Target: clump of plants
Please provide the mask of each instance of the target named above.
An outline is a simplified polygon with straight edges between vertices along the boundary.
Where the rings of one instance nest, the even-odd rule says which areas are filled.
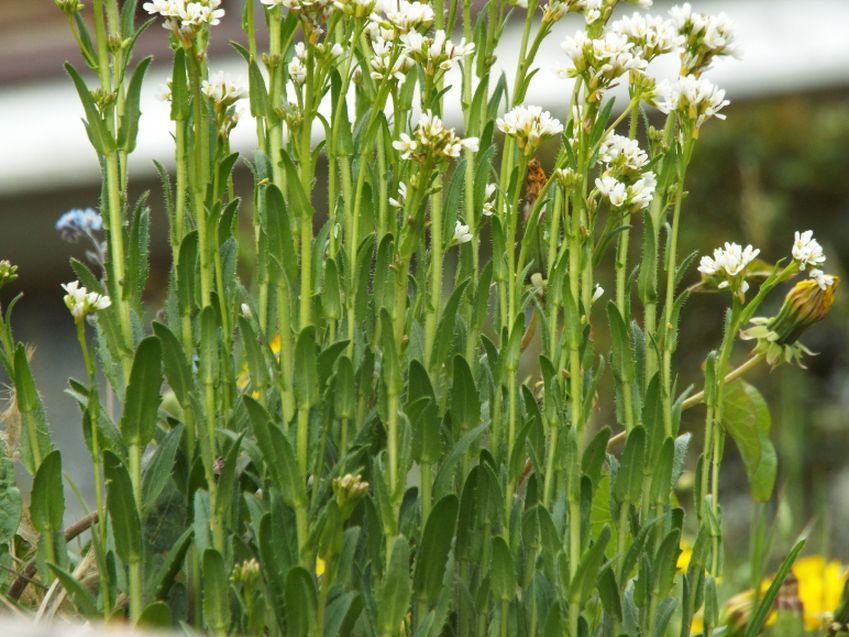
[[[755,500],[769,500],[777,473],[767,405],[742,375],[758,365],[801,361],[808,352],[797,339],[831,307],[837,284],[811,231],[787,237],[789,254],[775,262],[731,241],[702,258],[677,242],[685,211],[687,169],[703,130],[725,116],[725,93],[704,76],[716,59],[734,53],[733,27],[725,16],[701,15],[685,3],[665,16],[616,12],[616,0],[445,2],[394,0],[263,0],[243,5],[244,41],[232,44],[245,61],[246,86],[210,66],[206,49],[225,10],[220,0],[151,0],[141,6],[152,18],[136,27],[136,2],[58,0],[96,85],[65,64],[80,97],[89,139],[104,171],[99,210],[71,211],[56,225],[65,237],[90,243],[86,261],[71,259],[74,280],[63,286],[87,375],[69,382],[93,462],[95,493],[90,515],[66,529],[62,458],[51,439],[24,345],[14,341],[10,301],[0,324],[0,362],[13,385],[0,470],[0,551],[7,602],[47,617],[61,614],[250,635],[608,635],[712,634],[721,624],[717,584],[724,570],[719,485],[727,436],[739,446]],[[173,55],[173,76],[162,94],[169,103],[177,169],[161,174],[173,261],[163,307],[145,306],[150,218],[146,198],[127,200],[127,158],[136,145],[142,86],[151,58],[133,62],[133,45],[152,23],[168,29]],[[712,293],[726,309],[723,339],[705,357],[701,387],[684,387],[674,356],[681,326],[697,329],[701,317],[687,316],[686,299],[695,292]],[[583,25],[562,40],[561,83],[553,114],[525,101],[530,83],[546,81],[536,53],[569,14]],[[745,634],[759,633],[802,541],[750,603]],[[241,157],[229,147],[244,105],[258,134],[255,154]],[[764,299],[795,278],[778,315],[756,317]],[[518,59],[498,60],[496,45],[513,28],[521,31]],[[653,76],[652,60],[677,55],[680,76],[662,80]],[[26,508],[13,474],[16,460],[34,477]],[[239,162],[253,173],[253,189],[236,194],[231,174]],[[676,486],[687,462],[695,463],[694,490],[679,499]],[[700,413],[687,428],[704,428],[698,446],[680,424],[689,410]],[[752,555],[753,582],[767,570],[763,555]],[[655,107],[666,117],[658,129],[642,114]],[[16,277],[14,265],[1,263],[0,285]],[[258,47],[259,29],[268,29],[268,49]],[[516,65],[509,82],[501,63]],[[692,544],[681,561],[683,535]]]

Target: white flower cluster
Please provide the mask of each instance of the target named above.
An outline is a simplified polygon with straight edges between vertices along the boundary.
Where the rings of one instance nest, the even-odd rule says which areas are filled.
[[[682,74],[699,73],[707,69],[717,57],[737,54],[734,42],[734,26],[725,13],[707,16],[693,11],[689,3],[670,9],[670,15],[679,33],[682,37],[684,47],[681,54]]]
[[[671,83],[665,80],[657,85],[656,95],[658,109],[667,114],[676,110],[691,121],[696,131],[711,117],[725,120],[725,116],[719,112],[730,103],[725,97],[725,91],[719,88],[707,79],[690,75],[686,75]]]
[[[233,104],[237,101],[247,96],[247,90],[244,84],[222,71],[219,71],[202,82],[201,89],[202,93],[217,106],[225,108]]]
[[[402,159],[424,163],[430,160],[440,160],[457,158],[464,149],[477,152],[479,148],[479,138],[475,137],[463,138],[458,137],[452,129],[446,127],[439,117],[428,111],[421,116],[412,136],[401,132],[400,139],[392,142],[393,147],[401,153]]]
[[[683,37],[679,34],[674,22],[658,16],[649,16],[636,12],[629,16],[624,16],[611,25],[611,30],[625,37],[633,46],[634,54],[649,62],[660,55],[668,53],[680,47],[683,43]]]
[[[559,69],[558,73],[563,77],[582,77],[592,91],[609,87],[619,77],[631,70],[644,70],[648,64],[633,43],[624,34],[610,30],[598,38],[590,38],[586,31],[578,31],[575,35],[564,39],[560,45],[572,62],[573,66]]]
[[[611,133],[601,142],[598,158],[599,162],[604,164],[608,170],[622,171],[632,173],[641,171],[648,163],[648,154],[640,148],[637,140],[613,133]]]
[[[791,252],[794,260],[799,264],[800,270],[804,271],[808,265],[815,266],[819,266],[825,263],[826,259],[821,246],[813,236],[813,230],[808,230],[803,232],[796,231]]]
[[[745,278],[745,271],[747,267],[759,254],[760,250],[748,245],[744,248],[739,244],[726,242],[723,247],[716,248],[713,253],[713,257],[703,256],[697,270],[711,277],[717,277],[721,279],[717,286],[722,289],[730,288],[733,293],[743,295],[749,289],[749,285]]]
[[[496,120],[497,128],[506,135],[514,138],[519,148],[527,156],[531,156],[534,152],[543,138],[558,135],[563,131],[563,126],[560,121],[552,117],[548,111],[543,111],[540,106],[528,105],[522,105],[514,108]]]
[[[404,0],[378,0],[375,6],[375,13],[371,15],[371,20],[383,29],[387,29],[402,34],[410,31],[426,29],[432,25],[435,17],[433,8],[428,3]],[[384,34],[384,38],[388,37]]]
[[[306,67],[307,53],[306,48],[303,42],[297,42],[294,48],[294,54],[288,66],[288,74],[292,81],[298,86],[303,85],[306,79],[307,71]]]
[[[812,266],[809,272],[809,277],[817,282],[820,288],[824,290],[834,283],[834,277],[826,274],[819,268],[827,261],[821,245],[813,236],[813,230],[808,230],[803,232],[795,231],[794,242],[791,251],[792,256],[799,266],[800,270],[805,271],[808,266]]]
[[[649,206],[653,198],[656,186],[656,177],[654,172],[648,171],[641,174],[639,178],[630,183],[621,180],[609,174],[605,174],[595,180],[595,185],[599,192],[609,203],[613,208],[622,210],[626,212],[634,212],[644,209]]]
[[[162,26],[177,33],[189,35],[205,25],[217,26],[225,13],[224,9],[219,8],[223,0],[151,0],[143,4],[143,8],[151,15],[159,15],[166,19]]]
[[[585,20],[588,25],[592,24],[598,20],[601,16],[602,9],[604,4],[604,0],[577,0],[575,3],[574,10],[581,11],[584,15]]]
[[[457,220],[455,224],[454,235],[453,234],[454,241],[460,244],[466,243],[472,240],[473,236],[468,225],[463,224],[460,220]]]
[[[371,78],[379,81],[388,80],[403,81],[405,77],[405,72],[412,67],[414,63],[412,59],[406,55],[402,48],[397,48],[394,44],[392,39],[384,39],[381,34],[372,37],[371,43],[373,55],[369,62]]]
[[[432,37],[423,35],[416,31],[410,31],[400,36],[400,40],[404,46],[406,55],[423,66],[426,74],[433,76],[439,71],[445,71],[451,68],[454,62],[473,54],[475,50],[475,44],[466,42],[464,37],[458,45],[447,39],[445,30],[437,30]]]
[[[63,299],[67,308],[69,309],[75,321],[79,321],[86,316],[100,310],[110,307],[111,301],[107,295],[102,295],[95,292],[90,292],[77,281],[72,281],[61,286],[67,292]]]

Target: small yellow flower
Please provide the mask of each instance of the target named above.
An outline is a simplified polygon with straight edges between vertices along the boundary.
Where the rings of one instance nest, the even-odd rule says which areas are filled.
[[[682,540],[680,544],[680,551],[676,565],[679,572],[683,574],[687,571],[692,557],[693,551],[691,545],[686,540]]]
[[[326,564],[324,560],[319,556],[317,556],[315,562],[315,571],[316,577],[321,578],[326,571]]]

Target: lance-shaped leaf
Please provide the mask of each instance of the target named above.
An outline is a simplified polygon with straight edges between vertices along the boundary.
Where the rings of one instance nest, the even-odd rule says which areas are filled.
[[[84,80],[72,65],[66,62],[65,69],[70,76],[76,88],[83,106],[86,117],[86,127],[89,138],[94,148],[99,154],[104,155],[116,149],[116,141],[108,130],[105,122]]]
[[[161,347],[159,339],[155,335],[144,339],[139,343],[134,358],[127,389],[125,406],[120,423],[120,428],[125,441],[129,445],[145,446],[152,439],[161,398],[160,389],[163,381]]]
[[[407,613],[410,601],[411,587],[409,572],[410,554],[409,541],[402,535],[396,538],[393,543],[389,563],[382,586],[377,596],[378,620],[378,633],[387,635],[396,634],[400,625]]]
[[[229,585],[229,580],[222,555],[213,549],[207,549],[203,555],[203,576],[204,585],[203,605],[204,615],[208,625],[217,631],[226,630],[230,622]]]
[[[453,540],[459,504],[457,495],[449,494],[438,501],[431,511],[425,526],[420,546],[417,552],[414,582],[414,589],[419,600],[429,605],[437,599],[444,576],[449,554]]]
[[[117,456],[107,451],[104,455],[104,470],[107,481],[107,506],[111,520],[116,552],[119,558],[125,563],[140,562],[142,553],[141,544],[141,526],[139,513],[136,509],[131,480],[126,467]]]
[[[33,476],[43,459],[53,450],[53,445],[50,439],[43,407],[30,369],[25,346],[18,343],[14,357],[15,389],[15,399],[26,430],[21,440],[23,464]]]
[[[140,94],[144,76],[153,58],[149,55],[139,63],[133,73],[128,86],[125,101],[124,112],[118,137],[118,145],[128,153],[135,149],[138,131],[139,121],[141,115],[140,106]]]

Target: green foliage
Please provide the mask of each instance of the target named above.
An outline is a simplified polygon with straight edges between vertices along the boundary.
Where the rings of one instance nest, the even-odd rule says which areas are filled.
[[[776,287],[801,271],[795,261],[692,274],[695,252],[678,257],[686,172],[705,116],[718,112],[718,103],[671,108],[662,131],[641,127],[640,110],[648,96],[643,75],[578,63],[572,100],[547,126],[521,103],[537,73],[535,54],[554,26],[549,5],[540,24],[529,15],[513,85],[494,68],[496,47],[514,9],[492,2],[473,15],[470,4],[451,1],[411,31],[427,40],[420,50],[402,50],[385,29],[400,18],[386,14],[379,28],[358,4],[285,8],[244,3],[245,44],[233,43],[246,64],[246,95],[257,124],[257,152],[247,156],[253,187],[237,196],[230,136],[242,94],[216,76],[206,53],[215,25],[166,22],[174,53],[170,97],[177,166],[173,181],[160,164],[173,266],[163,307],[144,302],[151,250],[147,195],[128,203],[126,167],[137,142],[142,89],[150,57],[130,68],[137,29],[133,1],[94,13],[94,40],[79,14],[72,20],[85,63],[97,72],[98,89],[66,64],[81,101],[87,133],[102,164],[105,243],[99,270],[73,260],[71,267],[90,296],[66,297],[85,365],[86,381],[69,381],[93,464],[96,492],[92,515],[66,532],[61,456],[52,444],[25,346],[13,340],[8,309],[0,322],[0,360],[15,388],[9,417],[22,425],[0,460],[0,567],[24,564],[11,590],[21,607],[50,601],[37,584],[61,586],[80,617],[127,616],[134,624],[252,635],[417,637],[515,635],[686,637],[698,612],[710,630],[720,622],[724,551],[719,486],[726,432],[740,448],[755,502],[772,499],[777,463],[767,405],[756,389],[737,378],[760,362],[757,353],[736,370],[732,364],[738,334]],[[680,392],[679,379],[692,372],[679,358],[680,331],[688,329],[688,300],[701,290],[726,294],[724,331],[715,351],[694,353],[705,362],[702,387]],[[454,64],[462,69],[460,90],[464,134],[442,124]],[[33,482],[29,513],[36,536],[21,524],[24,510],[11,459],[18,453]],[[831,305],[834,286],[807,283],[806,310],[820,318]],[[460,25],[474,49],[451,45],[452,59],[440,59],[431,26],[456,40]],[[715,53],[690,40],[684,64],[698,76]],[[778,591],[774,585],[753,612],[748,633],[757,634]],[[616,83],[629,83],[630,102],[617,105],[607,91]],[[646,138],[645,160],[616,152]],[[605,8],[590,33],[603,36],[610,12]],[[260,19],[268,25],[267,51],[256,39]],[[689,537],[695,538],[688,566],[678,565]],[[684,490],[695,456],[694,501]],[[629,142],[616,138],[630,118]],[[784,578],[798,546],[778,572]]]

